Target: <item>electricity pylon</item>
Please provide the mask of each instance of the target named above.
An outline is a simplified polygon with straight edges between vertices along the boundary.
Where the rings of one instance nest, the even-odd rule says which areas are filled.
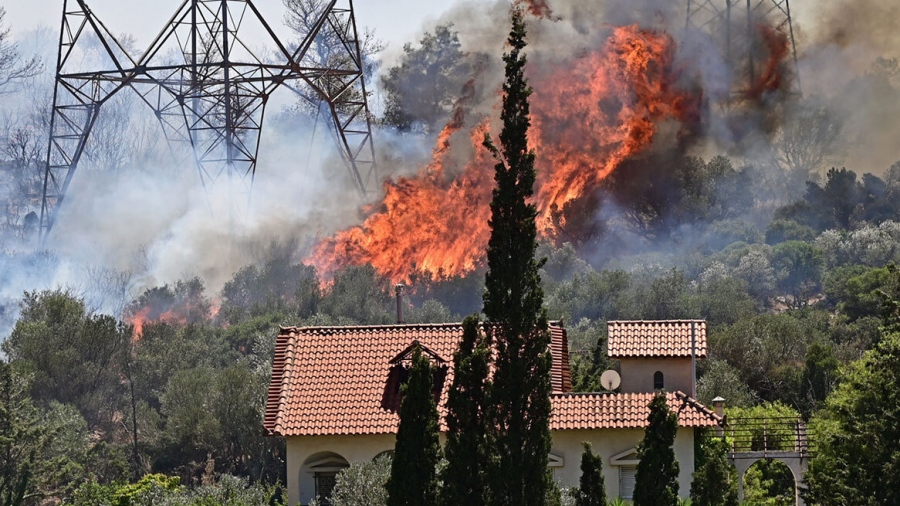
[[[746,81],[747,86],[757,81],[765,50],[765,36],[760,30],[761,26],[772,29],[786,37],[790,60],[793,70],[788,88],[791,92],[799,94],[801,90],[797,66],[797,54],[789,0],[687,0],[687,27],[708,33],[716,44],[723,50],[724,58],[731,68],[743,70],[740,81]]]
[[[133,56],[92,12],[84,0],[64,0],[40,222],[40,237],[43,242],[51,230],[104,103],[126,88],[135,92],[154,112],[170,145],[185,143],[190,147],[204,187],[214,184],[222,176],[242,181],[249,192],[255,173],[265,108],[270,95],[281,86],[310,92],[330,110],[334,136],[357,190],[365,196],[377,183],[371,122],[365,85],[363,62],[352,0],[322,0],[319,11],[312,14],[308,32],[296,47],[283,43],[250,0],[185,0],[142,55]],[[104,68],[85,68],[77,48],[85,43],[101,50]],[[248,31],[265,40],[254,39],[254,46],[275,51],[261,56],[246,41]],[[322,44],[327,44],[327,58],[322,59]]]

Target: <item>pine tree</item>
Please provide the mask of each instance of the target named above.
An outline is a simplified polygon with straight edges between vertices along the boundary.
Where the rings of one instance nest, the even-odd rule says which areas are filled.
[[[576,506],[606,506],[606,499],[605,485],[602,471],[602,458],[599,454],[594,454],[590,443],[585,442],[581,463],[581,472],[580,485],[575,502]]]
[[[693,506],[734,506],[738,505],[736,482],[736,473],[726,458],[727,445],[724,440],[717,438],[711,438],[705,442],[703,450],[704,456],[703,461],[694,473],[691,485],[691,501]]]
[[[551,358],[549,352],[550,337],[538,270],[542,262],[535,261],[536,239],[536,207],[527,201],[532,196],[535,179],[534,152],[528,149],[527,135],[530,124],[528,98],[532,91],[524,75],[525,58],[523,54],[526,32],[522,11],[513,8],[512,27],[508,40],[511,50],[503,56],[506,69],[499,150],[486,135],[484,144],[497,158],[490,222],[491,232],[487,254],[486,291],[483,298],[488,334],[497,349],[491,395],[490,412],[493,458],[489,483],[490,504],[524,506],[544,504],[553,484],[547,465],[551,442],[549,427],[551,407],[549,396]]]
[[[448,431],[444,452],[447,464],[442,473],[442,498],[444,506],[465,506],[485,503],[485,476],[487,461],[485,409],[487,402],[487,379],[489,371],[490,351],[479,331],[478,317],[470,316],[463,321],[463,337],[454,356],[454,380],[448,394],[446,420]]]
[[[402,387],[403,397],[399,413],[400,420],[390,478],[387,485],[389,506],[429,506],[434,504],[437,497],[436,466],[440,457],[440,445],[438,437],[438,414],[433,389],[433,369],[428,359],[422,355],[421,348],[417,345],[413,350],[411,370],[407,384]]]
[[[650,404],[649,422],[644,437],[637,449],[639,462],[635,479],[634,506],[676,506],[678,502],[678,483],[679,465],[675,458],[673,446],[677,430],[677,416],[668,409],[665,392],[657,392]]]

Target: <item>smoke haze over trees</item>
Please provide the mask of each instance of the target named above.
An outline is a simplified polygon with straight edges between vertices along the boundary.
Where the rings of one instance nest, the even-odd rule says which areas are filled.
[[[405,47],[379,52],[374,94],[380,169],[404,199],[361,203],[355,196],[317,108],[298,107],[294,94],[274,100],[264,131],[260,166],[249,211],[239,209],[226,195],[203,192],[191,162],[173,162],[153,118],[134,97],[118,96],[105,106],[47,250],[34,248],[45,157],[55,54],[54,30],[24,33],[19,41],[0,36],[0,75],[20,75],[0,88],[0,264],[0,391],[11,410],[0,413],[19,437],[9,451],[35,451],[31,465],[41,476],[29,485],[43,495],[70,498],[82,481],[102,487],[153,471],[180,477],[185,486],[209,483],[229,473],[269,484],[282,477],[283,443],[257,437],[277,326],[391,323],[394,319],[391,278],[374,266],[342,260],[331,273],[312,264],[311,253],[320,242],[396,205],[418,211],[406,190],[426,188],[424,202],[440,201],[450,188],[449,209],[470,217],[472,206],[455,191],[476,184],[479,178],[457,178],[472,164],[492,168],[477,146],[485,131],[500,132],[495,117],[502,72],[500,57],[508,4],[485,2],[481,11],[456,6]],[[622,96],[575,109],[582,90],[551,87],[578,82],[562,72],[597,70],[591,56],[607,46],[613,27],[637,25],[648,33],[627,40],[648,45],[663,30],[672,37],[667,63],[668,93],[698,108],[649,120],[654,132],[645,148],[625,158],[592,190],[545,214],[553,232],[540,235],[541,279],[549,318],[563,320],[568,330],[576,389],[597,390],[599,373],[615,365],[606,359],[605,336],[607,320],[705,318],[709,324],[710,358],[699,365],[698,397],[706,403],[719,394],[733,406],[783,406],[838,427],[853,427],[859,421],[835,417],[835,408],[864,404],[854,391],[869,380],[854,362],[888,360],[882,330],[882,294],[900,296],[888,265],[900,262],[900,152],[895,139],[900,138],[900,42],[890,21],[892,2],[794,2],[802,98],[780,89],[722,107],[731,92],[722,87],[733,75],[705,37],[682,33],[685,13],[672,2],[552,1],[552,17],[529,19],[530,77],[537,99],[558,100],[566,114],[538,117],[544,148],[593,164],[608,154],[573,127],[617,116],[636,103],[637,89],[625,86]],[[405,312],[408,322],[456,321],[481,310],[485,264],[454,272],[417,269],[406,258],[389,257],[389,263],[409,274]],[[429,243],[410,229],[396,229],[387,237],[412,240],[419,252]],[[454,231],[434,226],[429,241]],[[21,479],[22,467],[0,468]]]

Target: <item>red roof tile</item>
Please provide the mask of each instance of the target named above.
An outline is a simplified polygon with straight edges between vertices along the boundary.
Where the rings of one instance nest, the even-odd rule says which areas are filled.
[[[553,358],[551,369],[551,387],[553,392],[568,392],[572,390],[571,377],[571,373],[569,363],[569,354],[568,343],[565,329],[557,325],[551,325],[550,329],[551,333],[551,354]]]
[[[629,428],[643,428],[647,426],[649,414],[649,404],[654,397],[653,393],[581,393],[577,394],[556,394],[551,397],[553,410],[550,430]],[[721,420],[710,410],[695,400],[680,392],[667,393],[667,403],[670,409],[678,414],[678,425],[684,427],[709,427],[717,425]]]
[[[706,358],[707,351],[706,323],[702,320],[672,320],[668,321],[608,321],[608,356],[612,358],[653,357],[691,357],[692,324],[695,330],[696,358]]]
[[[429,324],[345,327],[284,328],[278,335],[264,423],[267,434],[284,436],[395,433],[399,419],[396,410],[398,380],[390,362],[416,341],[429,349],[432,355],[450,360],[462,334],[462,324]],[[608,394],[564,395],[572,389],[565,329],[551,324],[552,377],[554,414],[552,426],[559,429],[576,428],[615,427],[617,416],[639,424],[646,418],[646,407],[652,394]],[[689,399],[681,402],[691,410],[684,423],[702,423],[694,420],[712,419],[703,407]],[[452,364],[445,364],[439,410],[443,416],[447,390],[452,383]]]

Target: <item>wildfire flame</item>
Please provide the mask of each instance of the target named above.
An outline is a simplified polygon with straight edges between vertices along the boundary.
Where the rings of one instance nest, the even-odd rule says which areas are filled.
[[[487,154],[480,143],[488,129],[485,121],[472,130],[472,141],[476,148],[476,156],[464,169],[459,177],[450,180],[446,177],[445,168],[450,151],[452,136],[464,127],[466,112],[465,106],[474,94],[474,82],[480,72],[478,67],[475,77],[468,82],[449,122],[438,135],[431,162],[421,170],[416,179],[402,178],[386,184],[383,211],[371,215],[361,226],[348,229],[319,243],[315,248],[313,262],[326,279],[339,267],[350,264],[359,265],[369,263],[383,276],[399,281],[406,281],[413,269],[445,275],[473,271],[481,261],[482,252],[475,245],[486,245],[489,236],[488,221],[493,176]]]
[[[536,80],[532,104],[534,126],[532,136],[541,140],[535,147],[538,161],[537,199],[539,227],[548,238],[555,238],[565,223],[554,223],[551,217],[553,212],[597,189],[602,181],[627,158],[641,152],[651,144],[659,122],[671,118],[685,121],[693,116],[699,104],[698,94],[677,90],[673,85],[677,76],[672,64],[675,46],[673,39],[665,33],[641,29],[636,25],[615,28],[602,51],[586,55],[573,64],[568,63],[546,73],[546,78]]]
[[[760,24],[757,28],[766,51],[767,57],[761,70],[745,93],[745,97],[750,100],[758,100],[763,97],[769,92],[777,90],[783,85],[783,71],[782,66],[789,54],[789,41],[785,33],[777,31],[768,25]]]
[[[200,300],[186,299],[169,304],[149,303],[141,307],[133,308],[128,311],[124,319],[126,323],[133,326],[132,338],[136,341],[141,338],[145,325],[152,323],[164,323],[176,326],[183,326],[203,320],[214,319],[219,312],[221,305],[221,300],[215,298],[210,302],[207,313],[206,308],[201,308]]]
[[[675,86],[678,76],[673,66],[675,42],[668,34],[635,26],[614,27],[604,46],[574,61],[559,64],[554,68],[543,68],[530,78],[535,91],[531,98],[532,126],[529,142],[536,152],[537,185],[535,195],[539,231],[545,238],[556,239],[566,222],[552,216],[568,204],[597,190],[603,180],[626,159],[649,147],[660,122],[669,119],[689,121],[697,116],[699,93],[680,90]],[[396,282],[408,281],[412,272],[429,272],[439,278],[470,273],[482,264],[489,235],[490,202],[493,185],[493,161],[481,144],[489,121],[483,120],[469,131],[475,153],[457,178],[449,179],[446,175],[451,136],[462,130],[465,114],[463,100],[449,124],[440,132],[431,162],[413,179],[401,178],[387,184],[382,210],[369,216],[362,225],[340,232],[316,245],[309,260],[327,280],[339,266],[371,264],[380,274]]]
[[[516,4],[525,7],[532,16],[539,18],[552,18],[553,14],[547,0],[517,0]]]

